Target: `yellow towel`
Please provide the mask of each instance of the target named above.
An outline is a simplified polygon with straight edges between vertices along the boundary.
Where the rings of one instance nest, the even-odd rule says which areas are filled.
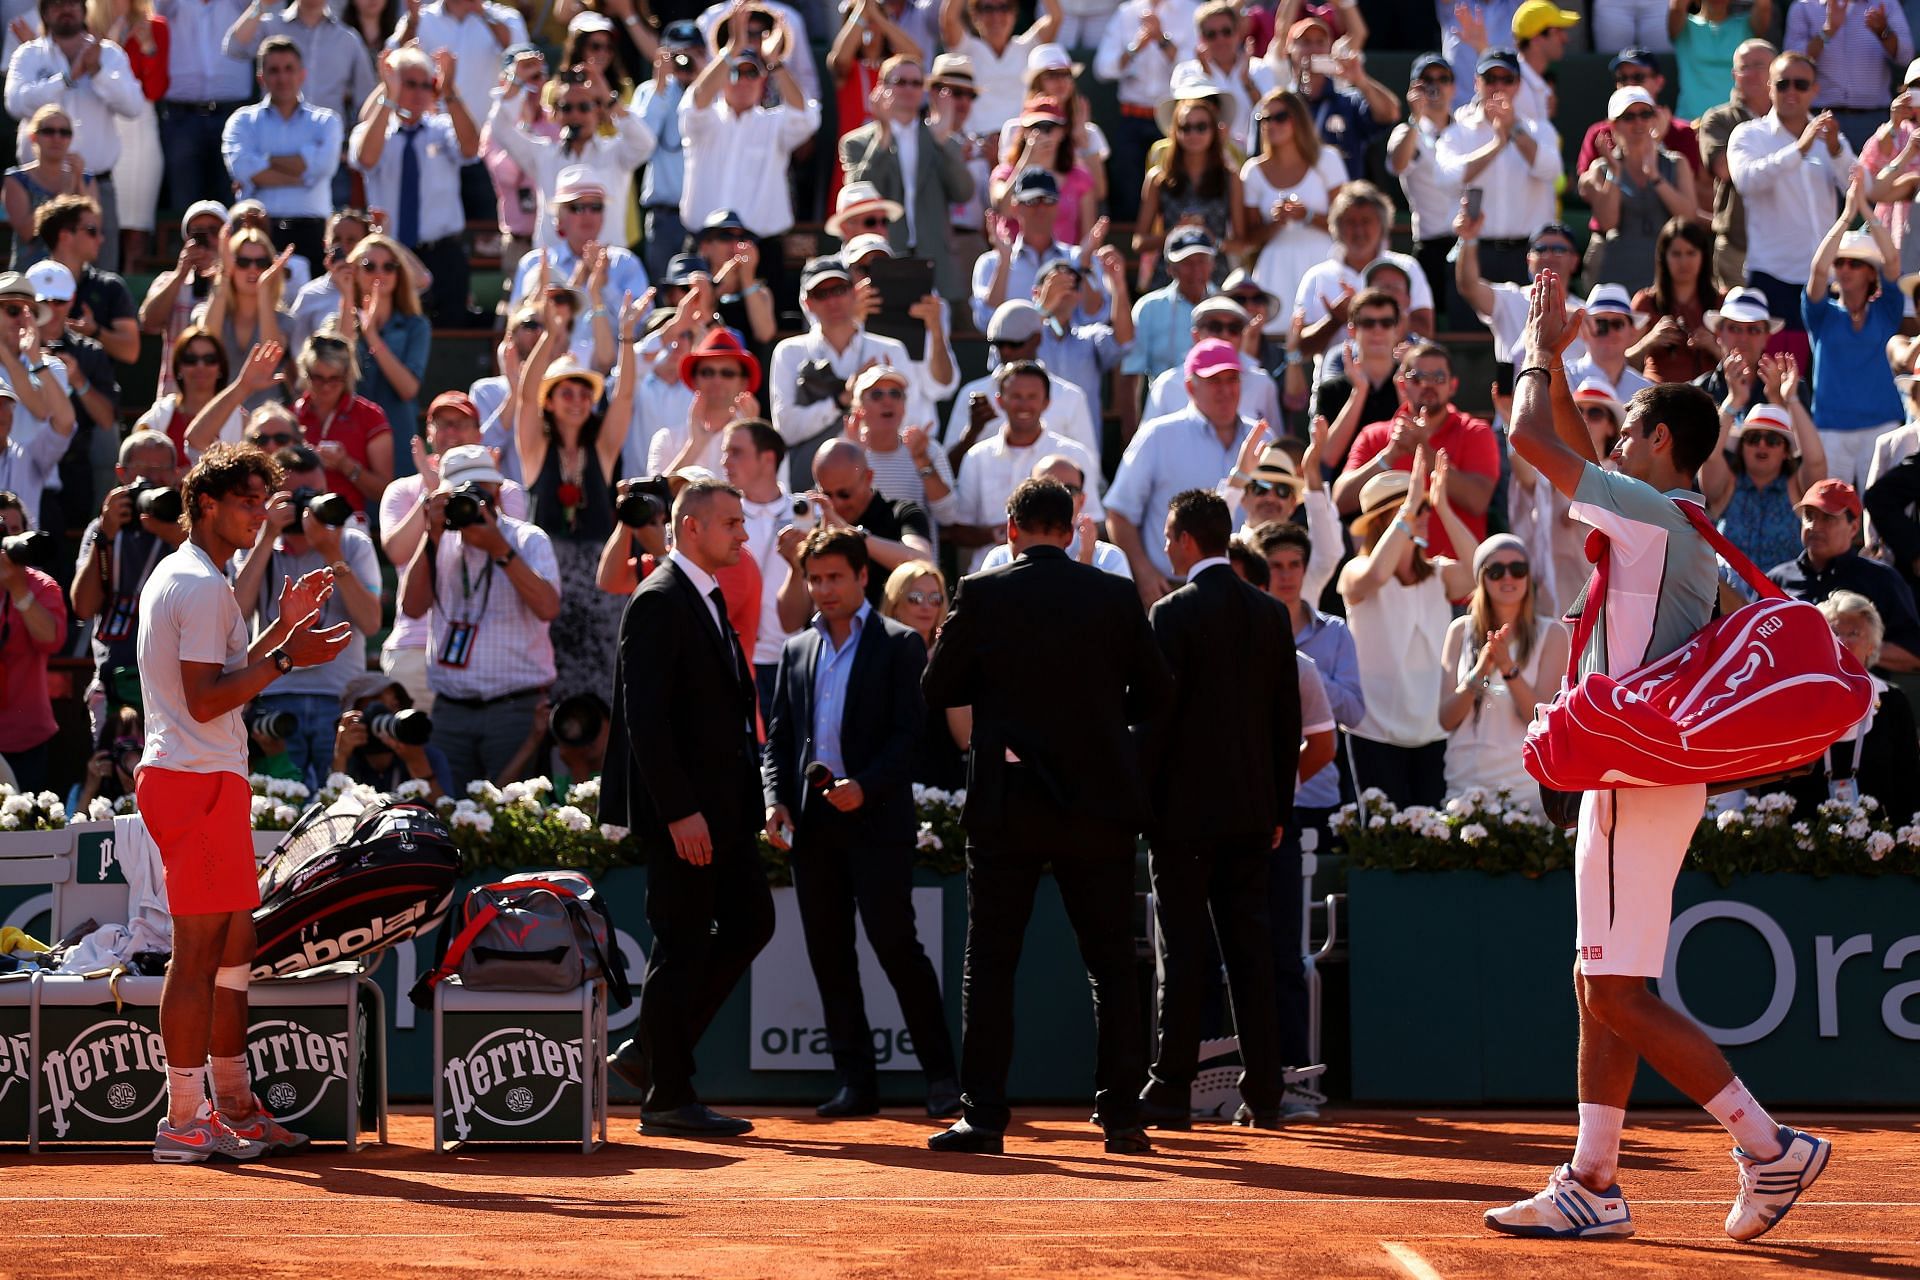
[[[0,928],[0,954],[9,954],[17,951],[43,953],[50,949],[47,944],[40,942],[17,927],[6,926]]]

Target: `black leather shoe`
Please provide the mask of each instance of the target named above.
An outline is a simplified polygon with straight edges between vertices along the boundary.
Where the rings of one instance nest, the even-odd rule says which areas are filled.
[[[649,1136],[727,1137],[743,1135],[752,1131],[753,1124],[745,1119],[721,1115],[700,1103],[691,1103],[675,1109],[660,1111],[642,1111],[639,1133]]]
[[[1233,1126],[1270,1130],[1277,1130],[1283,1127],[1282,1114],[1278,1109],[1256,1111],[1243,1102],[1236,1112],[1232,1120]]]
[[[962,1115],[964,1108],[963,1092],[956,1078],[944,1077],[930,1083],[925,1106],[927,1115],[931,1118],[947,1118]]]
[[[998,1132],[972,1127],[967,1120],[961,1119],[947,1130],[930,1136],[927,1141],[928,1148],[937,1152],[967,1154],[1004,1154],[1004,1135]]]
[[[1108,1131],[1105,1140],[1105,1149],[1107,1153],[1132,1155],[1149,1154],[1154,1150],[1144,1127]]]
[[[842,1086],[833,1097],[815,1108],[817,1115],[824,1118],[844,1118],[876,1115],[879,1110],[878,1100],[873,1094],[856,1090],[850,1086]]]
[[[636,1038],[627,1040],[607,1058],[609,1069],[623,1081],[638,1091],[643,1100],[650,1086],[650,1074],[645,1056]]]
[[[1166,1105],[1143,1098],[1140,1107],[1142,1125],[1165,1130],[1190,1131],[1192,1127],[1192,1116],[1190,1107]]]

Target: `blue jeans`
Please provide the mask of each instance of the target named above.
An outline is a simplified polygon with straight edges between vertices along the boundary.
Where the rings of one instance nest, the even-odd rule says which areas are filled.
[[[162,101],[159,105],[162,147],[166,167],[164,208],[182,211],[195,201],[211,198],[226,206],[234,200],[233,186],[221,152],[221,137],[226,120],[243,102],[222,103],[217,111],[191,110]]]
[[[318,789],[329,773],[334,751],[334,739],[341,708],[339,695],[330,694],[264,693],[255,700],[255,710],[292,713],[296,721],[295,731],[284,739],[287,752],[294,765],[302,770],[301,781],[311,788]]]

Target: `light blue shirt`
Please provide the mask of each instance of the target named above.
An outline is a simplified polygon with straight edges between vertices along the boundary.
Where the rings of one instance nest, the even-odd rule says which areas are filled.
[[[1345,620],[1313,610],[1310,623],[1294,636],[1295,649],[1313,660],[1337,724],[1346,727],[1358,725],[1366,714],[1357,650]],[[1338,768],[1331,763],[1296,786],[1295,805],[1301,808],[1331,808],[1340,804]]]
[[[642,206],[680,206],[685,170],[684,141],[678,125],[678,106],[686,87],[671,79],[664,92],[657,91],[655,81],[649,80],[638,88],[631,105],[658,140],[656,149],[645,170],[639,199]]]
[[[1072,382],[1085,393],[1092,416],[1097,422],[1101,414],[1101,393],[1105,374],[1119,364],[1128,349],[1116,340],[1109,324],[1073,324],[1065,334],[1057,334],[1050,319],[1043,326],[1038,358],[1052,375]]]
[[[1442,53],[1452,65],[1455,76],[1454,108],[1465,105],[1474,95],[1476,67],[1481,50],[1470,47],[1461,40],[1453,14],[1457,0],[1436,0],[1436,11],[1442,33]],[[1465,7],[1478,12],[1484,23],[1488,45],[1495,48],[1515,48],[1517,43],[1512,34],[1512,20],[1523,0],[1466,0]]]
[[[441,113],[427,116],[418,123],[414,144],[419,167],[418,243],[423,244],[461,233],[466,225],[460,194],[460,168],[469,159],[462,151],[449,114]],[[385,211],[387,226],[396,231],[400,221],[401,180],[407,135],[398,117],[389,112],[386,142],[378,161],[370,168],[363,168],[368,208]],[[355,128],[354,151],[369,124],[363,123]]]
[[[284,117],[266,99],[236,110],[222,129],[222,157],[243,198],[258,199],[270,217],[327,217],[333,210],[331,183],[341,159],[344,132],[339,114],[300,100],[290,116]],[[306,168],[295,185],[257,187],[252,178],[268,167],[269,158],[276,155],[300,155]]]
[[[1213,426],[1196,409],[1190,408],[1146,423],[1132,442],[1103,501],[1108,512],[1124,516],[1138,529],[1148,557],[1162,574],[1172,575],[1161,530],[1173,496],[1190,488],[1211,491],[1232,471],[1240,444],[1254,423],[1237,415],[1229,443],[1222,444]]]
[[[616,323],[623,298],[629,294],[637,302],[648,288],[649,282],[644,266],[634,253],[617,245],[608,246],[608,266],[604,290],[598,299],[589,299],[588,306],[604,307],[611,312]],[[538,270],[542,253],[548,254],[549,280],[556,283],[570,282],[579,261],[578,255],[563,239],[548,248],[531,250],[522,257],[515,271],[509,304],[516,305],[525,299]],[[575,319],[576,328],[592,332],[583,315]]]
[[[248,0],[156,0],[155,10],[169,26],[169,81],[164,100],[178,102],[231,102],[249,99],[255,91],[254,62],[248,57],[231,57],[223,51],[226,33],[249,7]]]
[[[1123,373],[1145,375],[1149,379],[1180,364],[1193,343],[1191,330],[1194,305],[1181,294],[1175,282],[1140,297],[1133,306],[1134,340],[1121,366]]]
[[[873,611],[870,603],[864,601],[853,617],[847,639],[838,649],[834,648],[825,620],[816,615],[812,625],[819,632],[822,642],[816,660],[813,678],[812,758],[830,767],[835,778],[843,778],[845,774],[841,745],[841,730],[856,650]]]
[[[1009,266],[1004,299],[1032,301],[1034,287],[1041,267],[1058,260],[1066,260],[1078,267],[1082,266],[1079,248],[1053,243],[1044,250],[1035,250],[1022,239],[1015,243]],[[990,249],[976,259],[971,280],[971,310],[976,325],[983,333],[987,330],[995,307],[987,305],[986,301],[997,266],[997,250]],[[1106,314],[1108,302],[1103,295],[1099,314],[1086,314],[1084,309],[1075,312],[1075,322],[1097,320]],[[1097,273],[1087,278],[1098,288]]]

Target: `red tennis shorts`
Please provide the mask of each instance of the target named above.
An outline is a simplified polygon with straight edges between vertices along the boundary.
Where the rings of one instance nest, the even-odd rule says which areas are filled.
[[[176,916],[250,911],[261,903],[251,835],[251,792],[245,780],[232,772],[191,773],[149,766],[138,771],[135,804],[162,859],[170,913]]]

